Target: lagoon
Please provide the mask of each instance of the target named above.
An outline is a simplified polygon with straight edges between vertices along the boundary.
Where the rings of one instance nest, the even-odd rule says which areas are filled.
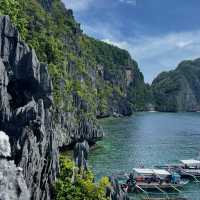
[[[199,158],[200,154],[200,113],[164,113],[156,112],[152,113],[148,112],[135,113],[132,117],[118,118],[109,118],[100,120],[101,123],[105,132],[105,136],[103,140],[98,142],[96,147],[90,152],[89,162],[97,177],[100,178],[101,176],[124,172],[130,172],[133,167],[141,167],[139,166],[151,167],[155,165],[160,165],[170,163],[177,163],[181,159]],[[182,194],[192,200],[200,200],[200,184],[192,183],[185,187]]]

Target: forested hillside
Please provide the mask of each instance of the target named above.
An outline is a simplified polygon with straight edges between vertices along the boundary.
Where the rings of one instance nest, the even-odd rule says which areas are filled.
[[[32,199],[51,199],[52,188],[59,171],[59,154],[63,149],[71,147],[79,141],[83,139],[91,145],[104,136],[103,132],[97,121],[97,117],[129,115],[136,111],[145,109],[146,87],[144,83],[143,76],[136,63],[126,51],[92,38],[84,34],[79,25],[74,19],[72,10],[68,10],[60,0],[6,0],[0,2],[0,48],[0,120],[0,129],[8,134],[12,145],[12,156],[17,166],[21,166]],[[92,187],[96,188],[89,179]]]
[[[200,89],[199,91],[200,85],[200,59],[195,60],[190,60],[181,62],[176,69],[168,72],[164,72],[159,75],[153,82],[152,87],[154,98],[156,110],[161,111],[169,111],[173,112],[182,111],[200,111]]]
[[[28,2],[23,0],[8,0],[1,3],[1,13],[11,16],[12,21],[16,24],[19,29],[24,40],[35,49],[40,61],[48,64],[53,81],[54,89],[54,100],[57,107],[63,109],[68,112],[74,111],[78,107],[73,105],[75,103],[74,98],[80,99],[79,106],[79,112],[87,113],[91,115],[105,116],[110,115],[114,112],[125,115],[131,114],[135,110],[141,110],[145,109],[144,94],[145,96],[145,87],[143,77],[138,68],[137,64],[126,51],[91,38],[83,34],[78,23],[74,19],[72,11],[65,8],[61,1],[56,0],[40,1],[32,0]]]

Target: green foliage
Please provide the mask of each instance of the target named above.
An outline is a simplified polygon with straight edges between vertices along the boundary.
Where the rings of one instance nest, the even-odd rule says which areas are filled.
[[[181,89],[181,84],[185,82],[185,78],[182,75],[183,72],[174,70],[175,71],[164,72],[159,75],[158,76],[153,82],[151,87],[153,94],[155,105],[157,110],[162,111],[175,112],[179,110],[179,105],[178,99],[182,99],[179,97],[179,93]]]
[[[128,66],[132,71],[138,71],[137,64],[131,58],[128,52],[113,46],[86,36],[81,31],[79,25],[75,20],[71,11],[64,8],[60,0],[53,0],[50,8],[44,8],[41,0],[5,0],[0,2],[0,13],[9,15],[14,23],[18,28],[23,38],[31,47],[35,49],[40,62],[48,63],[51,76],[53,81],[54,91],[53,90],[55,106],[59,109],[63,109],[68,112],[74,111],[78,116],[79,112],[73,105],[73,94],[77,94],[86,106],[85,115],[95,117],[98,110],[103,113],[108,111],[111,106],[111,99],[115,99],[116,106],[121,99],[126,97],[126,93],[125,70]],[[132,94],[128,100],[131,104],[142,106],[146,103],[141,103],[140,97],[144,99],[143,89],[140,89],[139,84],[143,84],[142,78],[137,85],[132,84],[134,90],[130,90]],[[102,66],[104,70],[104,74],[98,77],[98,66]],[[134,79],[140,78],[140,75],[136,75]],[[131,98],[137,93],[137,98]],[[135,92],[137,89],[138,93]]]
[[[121,65],[122,66],[128,66],[131,61],[131,59],[129,53],[125,50],[123,50],[115,46],[109,45],[107,43],[85,36],[86,37],[82,37],[80,42],[82,47],[86,50],[85,51],[89,53],[95,59],[97,63],[100,63],[106,67],[110,68],[117,68]]]
[[[148,102],[146,85],[144,83],[143,75],[139,70],[136,62],[134,61],[126,50],[119,49],[118,47],[102,42],[86,36],[82,36],[80,40],[81,47],[86,57],[90,58],[91,62],[97,63],[95,64],[103,67],[104,73],[104,77],[105,84],[103,84],[101,80],[97,83],[98,93],[97,92],[98,98],[98,109],[100,113],[106,113],[113,106],[117,106],[121,100],[127,97],[127,102],[131,105],[133,110],[144,110],[147,102]],[[130,70],[134,75],[131,85],[127,88],[126,77],[126,69]],[[112,101],[112,105],[108,105],[111,103]]]
[[[99,182],[100,183],[94,183],[94,176],[92,172],[90,171],[79,174],[78,173],[74,163],[71,160],[64,156],[60,156],[60,169],[61,169],[59,177],[55,184],[55,200],[103,200],[107,200],[105,192],[106,187],[110,185],[109,181],[107,177],[103,177]]]
[[[24,14],[24,12],[27,2],[23,0],[4,0],[0,1],[0,15],[7,15],[11,18],[12,22],[16,25],[18,29],[21,33],[22,38],[23,38],[24,40],[27,35],[27,25],[28,23],[26,18]]]

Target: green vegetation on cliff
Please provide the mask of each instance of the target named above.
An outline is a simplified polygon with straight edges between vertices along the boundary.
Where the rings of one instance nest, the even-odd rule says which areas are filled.
[[[161,111],[168,111],[172,112],[183,111],[196,111],[200,110],[200,94],[199,90],[200,86],[200,58],[192,61],[190,60],[181,62],[176,69],[171,71],[162,73],[154,80],[152,84],[152,88],[156,110]]]
[[[89,115],[95,117],[97,115],[108,115],[114,112],[118,112],[125,115],[131,114],[133,110],[143,110],[145,106],[144,96],[145,88],[143,77],[139,71],[137,64],[126,51],[84,35],[80,29],[80,25],[75,21],[71,10],[66,9],[60,0],[32,0],[28,1],[22,0],[6,0],[0,2],[0,10],[1,14],[9,15],[14,23],[18,28],[23,38],[29,45],[35,49],[40,61],[49,64],[49,70],[52,76],[54,88],[54,99],[56,107],[67,112],[73,112],[79,115],[80,113]],[[74,101],[74,97],[79,99],[78,106]]]
[[[91,171],[83,172],[80,174],[77,173],[78,169],[76,168],[74,162],[69,159],[66,158],[66,156],[61,156],[60,159],[60,168],[61,172],[55,184],[54,192],[54,196],[55,200],[84,200],[82,199],[89,200],[107,200],[106,195],[106,187],[110,186],[109,180],[107,177],[103,177],[99,182],[100,183],[94,183],[94,176],[92,172]]]
[[[72,11],[65,8],[63,3],[59,0],[5,0],[0,2],[0,15],[9,15],[13,23],[18,29],[22,38],[30,47],[35,49],[39,61],[48,64],[50,74],[52,79],[54,100],[53,109],[55,125],[58,130],[55,130],[61,140],[59,145],[70,145],[76,142],[80,136],[84,136],[89,142],[93,142],[102,136],[101,131],[97,123],[96,117],[108,116],[117,113],[125,115],[129,115],[135,110],[143,110],[145,105],[144,95],[145,93],[145,86],[143,76],[139,70],[137,64],[126,51],[89,37],[83,34],[78,23],[74,19]],[[55,186],[56,188],[55,199],[94,199],[105,200],[105,186],[108,182],[105,177],[99,184],[93,184],[93,175],[89,172],[83,176],[81,175],[76,175],[76,181],[72,183],[71,181],[74,164],[70,161],[61,159],[61,172]]]

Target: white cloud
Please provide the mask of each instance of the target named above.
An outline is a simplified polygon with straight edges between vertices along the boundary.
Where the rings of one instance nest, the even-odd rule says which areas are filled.
[[[120,37],[121,33],[118,28],[115,28],[114,22],[112,25],[108,22],[104,21],[105,22],[99,22],[88,25],[87,24],[83,25],[82,26],[82,30],[83,28],[84,32],[96,38],[102,38],[100,39],[107,38],[111,40],[111,41],[115,41],[116,39],[116,38]]]
[[[150,83],[154,77],[159,73],[165,70],[169,70],[175,68],[181,60],[190,59],[194,59],[200,56],[200,29],[195,31],[183,32],[166,34],[166,35],[151,37],[145,36],[135,39],[130,38],[124,41],[111,39],[107,38],[102,40],[110,44],[112,44],[121,48],[128,50],[134,59],[139,62],[140,68],[144,73],[145,79]]]
[[[63,2],[66,6],[66,7],[71,9],[75,11],[81,11],[89,9],[92,4],[93,2],[94,4],[94,0],[62,0]]]
[[[127,38],[127,35],[122,34],[120,22],[116,22],[111,19],[107,21],[96,21],[90,20],[90,23],[82,25],[82,29],[88,34],[96,38],[100,38],[104,41],[124,49],[128,50],[133,58],[138,62],[141,70],[144,74],[146,81],[151,82],[155,76],[162,71],[172,69],[176,67],[179,62],[186,59],[192,59],[200,57],[200,30],[177,32],[167,33],[162,35],[158,35],[152,36],[142,35],[141,32],[144,32],[141,25],[136,23],[132,25],[135,36]],[[86,10],[92,7],[99,1],[95,0],[62,0],[66,3],[66,7],[70,7],[76,10]],[[131,0],[118,0],[118,2],[125,3],[130,3]]]
[[[189,41],[181,41],[177,43],[177,47],[182,48],[186,47],[192,44],[194,42],[191,40]]]
[[[119,0],[119,2],[128,4],[133,5],[135,6],[136,4],[136,0]]]

